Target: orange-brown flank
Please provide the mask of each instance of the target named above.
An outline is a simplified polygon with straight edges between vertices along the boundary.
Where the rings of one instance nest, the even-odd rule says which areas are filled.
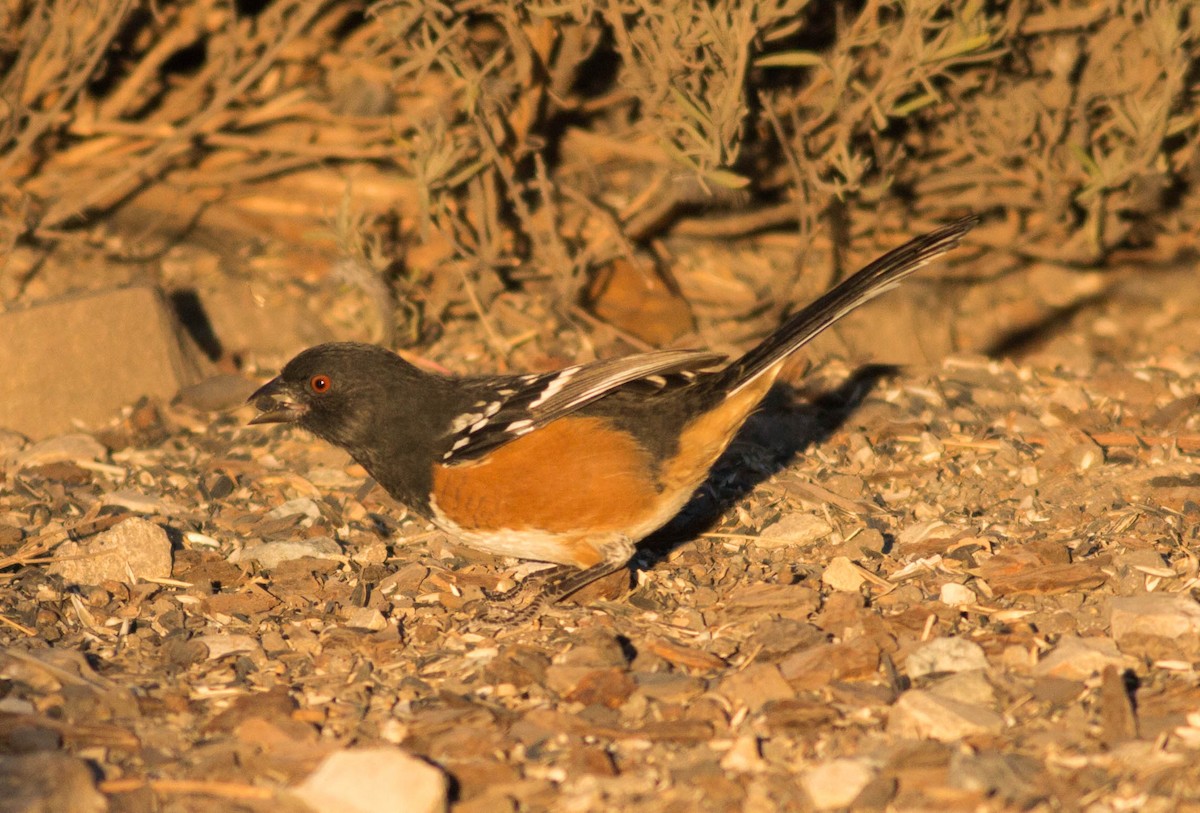
[[[533,529],[553,533],[573,532],[585,528],[600,532],[619,530],[629,525],[633,518],[652,512],[657,495],[650,457],[638,447],[633,437],[596,418],[566,416],[503,446],[479,462],[453,466],[434,465],[433,484],[438,506],[448,519],[464,528],[481,531]]]
[[[676,455],[659,469],[631,435],[598,418],[566,416],[498,449],[481,461],[454,466],[434,465],[433,484],[437,508],[450,522],[471,533],[535,531],[562,536],[563,555],[555,559],[586,566],[604,557],[588,540],[598,542],[606,536],[627,535],[632,543],[671,519],[703,481],[709,469],[771,385],[775,376],[769,371],[725,403],[693,420],[684,429]]]

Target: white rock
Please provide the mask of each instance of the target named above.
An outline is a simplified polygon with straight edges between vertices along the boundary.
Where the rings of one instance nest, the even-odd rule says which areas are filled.
[[[132,518],[123,521],[95,537],[78,542],[70,541],[62,543],[54,552],[55,561],[49,566],[49,571],[62,576],[70,584],[95,585],[107,580],[127,582],[131,571],[134,578],[170,578],[172,564],[171,543],[165,531],[157,525],[141,518]]]
[[[971,589],[961,584],[954,582],[949,582],[942,585],[940,592],[940,599],[942,603],[951,606],[961,606],[975,604],[977,601],[977,596]]]
[[[341,813],[439,813],[447,808],[447,781],[439,769],[397,748],[365,748],[335,752],[325,759],[310,776],[290,791],[291,795],[318,813],[337,811]]]
[[[763,529],[755,543],[757,547],[764,549],[773,549],[795,545],[799,546],[811,544],[829,535],[834,530],[825,519],[817,515],[809,513],[787,514],[771,525]]]
[[[182,513],[179,506],[156,495],[148,495],[130,490],[119,490],[106,493],[100,498],[103,505],[121,507],[136,513],[170,516]]]
[[[1169,653],[1176,658],[1190,660],[1200,659],[1200,603],[1183,594],[1150,594],[1130,597],[1115,597],[1111,600],[1110,617],[1112,635],[1121,650],[1134,655],[1161,658]]]
[[[1121,654],[1111,638],[1065,636],[1059,640],[1056,646],[1041,659],[1033,670],[1036,675],[1083,681],[1102,673],[1107,666],[1112,665],[1120,669],[1133,666],[1136,661]]]
[[[979,645],[962,638],[948,637],[940,637],[931,640],[910,654],[906,659],[905,664],[908,676],[915,679],[930,674],[953,673],[987,668],[988,664],[985,654]]]
[[[105,447],[88,434],[75,433],[53,437],[35,444],[14,455],[13,463],[16,470],[59,462],[99,461],[104,459],[107,453]]]
[[[365,607],[358,607],[348,611],[345,622],[347,626],[374,631],[379,631],[387,628],[387,622],[383,615],[377,609]]]
[[[299,515],[312,520],[318,519],[321,515],[320,508],[312,498],[300,497],[288,501],[271,510],[265,515],[267,519],[279,519]]]
[[[847,557],[840,556],[832,558],[821,576],[821,581],[834,590],[845,592],[858,592],[861,586],[866,580],[865,576]]]
[[[863,789],[874,777],[875,771],[861,760],[846,758],[839,758],[811,767],[801,775],[801,784],[816,809],[821,810],[845,808],[851,804]]]
[[[339,560],[343,558],[342,548],[330,537],[312,537],[314,538],[268,542],[235,552],[229,556],[230,562],[256,562],[262,567],[269,570],[277,567],[280,563],[305,557]]]
[[[910,690],[901,695],[891,709],[887,730],[893,736],[918,739],[933,739],[946,742],[954,741],[970,735],[986,733],[998,733],[1004,728],[1004,720],[999,714],[987,708],[963,703],[922,690]]]

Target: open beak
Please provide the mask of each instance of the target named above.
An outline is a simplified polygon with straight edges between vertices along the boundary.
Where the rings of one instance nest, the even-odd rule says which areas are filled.
[[[294,397],[290,387],[277,377],[264,384],[247,399],[261,412],[248,422],[252,425],[261,424],[295,422],[306,413],[307,408]]]

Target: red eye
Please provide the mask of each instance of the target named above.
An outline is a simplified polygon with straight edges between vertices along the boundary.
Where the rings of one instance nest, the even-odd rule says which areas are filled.
[[[321,394],[328,392],[331,386],[331,379],[325,375],[316,375],[311,378],[309,384],[310,388],[314,393]]]

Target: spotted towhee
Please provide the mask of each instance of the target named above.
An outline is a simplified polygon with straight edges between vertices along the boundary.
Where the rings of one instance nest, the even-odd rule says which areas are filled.
[[[555,563],[524,615],[626,565],[637,542],[665,524],[686,504],[745,420],[769,391],[787,357],[842,316],[896,285],[919,267],[955,247],[978,220],[969,216],[913,240],[874,261],[787,320],[755,348],[722,368],[723,355],[698,350],[664,350],[586,364],[540,374],[453,378],[422,372],[384,348],[356,343],[325,344],[303,351],[251,397],[260,412],[250,423],[293,422],[349,452],[394,498],[468,545],[490,553]]]

